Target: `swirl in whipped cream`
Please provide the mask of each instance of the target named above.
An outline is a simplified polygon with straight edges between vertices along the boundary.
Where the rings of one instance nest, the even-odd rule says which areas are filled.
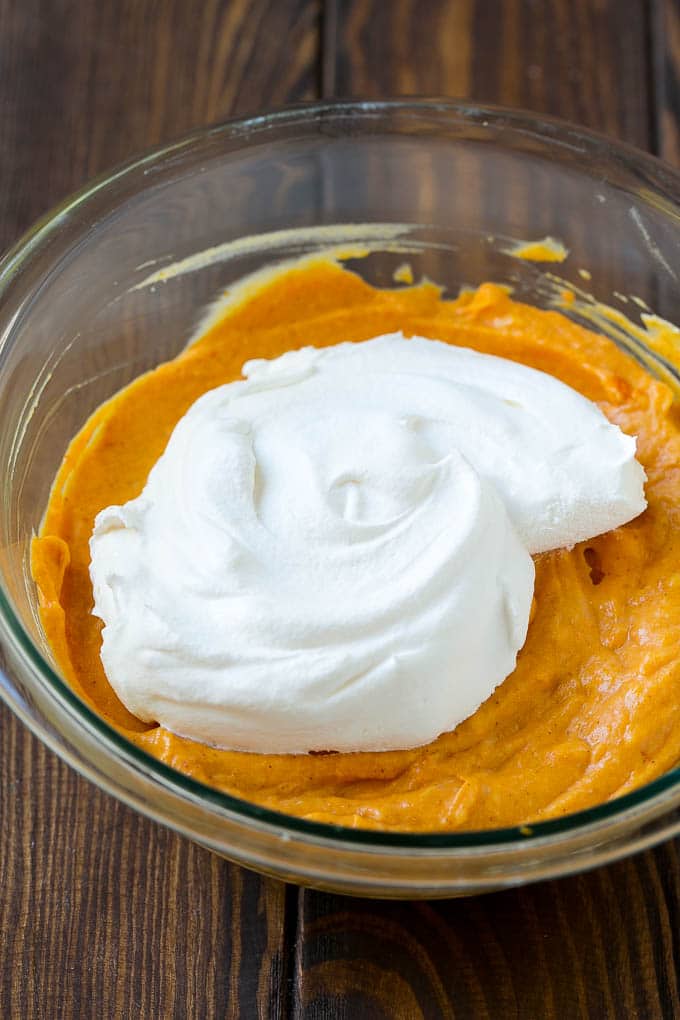
[[[319,350],[308,348],[243,366],[247,378],[205,393],[181,419],[139,498],[99,513],[90,545],[96,615],[104,621],[102,659],[108,679],[126,706],[143,721],[157,721],[175,733],[221,747],[268,753],[404,749],[426,743],[472,714],[513,669],[527,632],[535,576],[531,553],[573,544],[624,523],[644,510],[644,471],[635,459],[635,441],[607,421],[597,407],[558,380],[517,363],[426,339],[393,335]]]

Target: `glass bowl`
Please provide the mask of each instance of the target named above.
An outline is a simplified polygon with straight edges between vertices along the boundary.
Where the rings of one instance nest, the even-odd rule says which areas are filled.
[[[651,157],[565,123],[507,110],[446,101],[342,102],[302,106],[209,128],[136,160],[89,185],[38,223],[0,265],[0,692],[17,715],[53,750],[93,782],[130,805],[233,861],[287,880],[357,894],[414,898],[468,894],[573,872],[640,849],[680,831],[680,769],[603,806],[532,826],[456,834],[401,834],[346,829],[281,815],[208,788],[136,749],[78,700],[60,676],[42,635],[28,563],[29,538],[38,529],[53,478],[70,439],[99,404],[142,372],[173,356],[184,346],[209,303],[224,286],[265,265],[334,244],[369,245],[373,254],[352,264],[373,283],[391,286],[394,269],[404,259],[452,293],[487,279],[511,284],[520,298],[543,306],[549,299],[550,267],[509,256],[509,239],[559,238],[572,253],[558,274],[604,301],[624,301],[630,294],[670,321],[680,321],[680,176]],[[674,383],[675,371],[638,344],[633,353]]]

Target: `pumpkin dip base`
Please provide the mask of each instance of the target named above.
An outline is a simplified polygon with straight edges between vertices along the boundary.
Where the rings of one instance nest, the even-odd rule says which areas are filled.
[[[512,301],[504,289],[488,283],[449,302],[431,282],[394,290],[376,290],[328,258],[315,257],[259,280],[224,308],[225,314],[174,360],[141,377],[99,408],[72,442],[55,481],[41,532],[32,547],[32,565],[45,633],[66,678],[81,697],[133,743],[178,770],[209,785],[264,806],[312,820],[377,829],[430,832],[496,828],[556,817],[609,800],[664,773],[680,760],[680,424],[669,389],[608,340],[578,326],[557,312],[546,312]],[[138,496],[175,425],[201,393],[237,378],[246,359],[275,357],[290,349],[362,340],[399,329],[515,360],[552,374],[598,404],[607,417],[638,439],[638,457],[647,472],[648,511],[626,526],[573,548],[536,556],[535,612],[516,669],[470,719],[424,748],[406,751],[356,754],[256,755],[215,749],[140,722],[125,709],[108,684],[99,658],[101,622],[93,616],[88,544],[97,512]]]

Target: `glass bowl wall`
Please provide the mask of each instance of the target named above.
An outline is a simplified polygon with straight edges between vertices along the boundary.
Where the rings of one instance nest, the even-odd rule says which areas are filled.
[[[0,693],[34,732],[83,774],[136,808],[235,861],[284,878],[348,892],[407,897],[465,894],[564,873],[612,859],[680,831],[680,774],[676,771],[624,798],[582,813],[525,828],[447,835],[405,835],[348,830],[285,817],[206,788],[132,747],[78,700],[59,676],[40,627],[28,564],[29,538],[38,530],[51,484],[69,440],[99,404],[135,377],[181,351],[214,297],[246,274],[288,258],[334,246],[371,248],[371,255],[348,263],[373,283],[392,287],[394,270],[403,262],[442,285],[450,295],[488,279],[512,285],[518,298],[545,305],[550,267],[510,257],[510,241],[558,237],[572,254],[557,270],[562,278],[584,288],[606,302],[631,294],[665,318],[680,322],[680,179],[661,162],[571,126],[517,112],[438,101],[395,101],[382,103],[340,103],[300,107],[209,129],[140,159],[89,186],[38,224],[0,265]]]

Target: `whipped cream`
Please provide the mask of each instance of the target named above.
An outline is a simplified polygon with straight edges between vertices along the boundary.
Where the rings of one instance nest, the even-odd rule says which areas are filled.
[[[469,717],[510,673],[526,637],[534,582],[533,553],[570,545],[627,522],[645,509],[644,472],[635,458],[635,441],[608,422],[596,406],[553,377],[507,360],[434,341],[395,334],[318,350],[311,347],[244,365],[244,379],[207,392],[182,417],[139,498],[99,513],[90,544],[95,613],[105,622],[101,657],[108,679],[127,708],[144,721],[157,721],[172,731],[215,746],[267,753],[386,750],[420,746]]]

